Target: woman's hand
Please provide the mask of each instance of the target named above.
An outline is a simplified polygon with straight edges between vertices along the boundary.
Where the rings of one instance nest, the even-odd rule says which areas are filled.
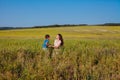
[[[54,46],[52,46],[53,48],[58,49],[60,47]]]

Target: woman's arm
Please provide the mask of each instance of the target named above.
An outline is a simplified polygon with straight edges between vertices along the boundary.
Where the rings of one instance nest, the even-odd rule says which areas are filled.
[[[60,47],[58,46],[52,46],[52,47],[57,49],[58,48]]]

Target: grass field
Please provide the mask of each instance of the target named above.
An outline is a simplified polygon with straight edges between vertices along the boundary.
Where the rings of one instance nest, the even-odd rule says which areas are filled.
[[[83,26],[79,27],[70,27],[50,28],[42,28],[26,29],[6,30],[0,30],[0,80],[120,80],[120,26]],[[64,45],[65,49],[63,54],[52,58],[52,59],[47,58],[46,54],[43,52],[41,46],[43,42],[45,33],[46,34],[50,34],[51,38],[50,42],[51,42],[52,45],[55,38],[55,36],[60,32],[63,36],[65,44]]]

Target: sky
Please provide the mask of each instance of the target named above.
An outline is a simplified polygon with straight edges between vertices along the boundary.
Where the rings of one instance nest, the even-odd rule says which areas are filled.
[[[95,24],[112,23],[120,23],[120,0],[0,0],[0,27],[25,27],[42,26],[46,25],[63,24]]]

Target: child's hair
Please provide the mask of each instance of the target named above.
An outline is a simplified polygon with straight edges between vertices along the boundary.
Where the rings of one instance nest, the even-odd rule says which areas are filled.
[[[48,39],[50,37],[49,34],[46,34],[45,37],[45,39]]]
[[[59,39],[61,40],[61,47],[64,43],[63,38],[61,34],[57,34],[59,35]]]

